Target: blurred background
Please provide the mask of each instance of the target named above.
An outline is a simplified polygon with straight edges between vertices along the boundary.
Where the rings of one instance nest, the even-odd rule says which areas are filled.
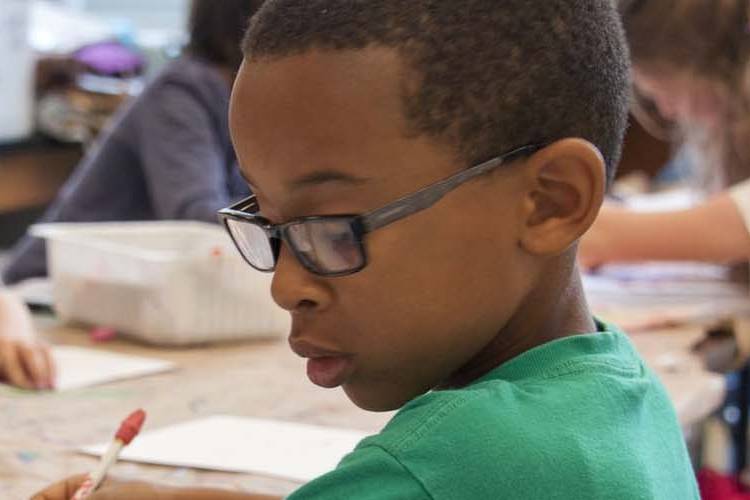
[[[138,94],[145,84],[171,59],[177,57],[186,40],[186,22],[190,0],[161,0],[157,2],[142,0],[0,0],[0,65],[13,71],[0,71],[0,265],[3,254],[26,230],[55,196],[97,134],[122,103]]]
[[[54,14],[57,21],[67,20],[73,23],[88,24],[92,31],[108,31],[113,35],[130,42],[134,42],[149,49],[158,50],[183,39],[185,34],[185,23],[188,11],[188,0],[162,0],[158,2],[138,0],[27,0],[32,6],[33,11],[32,42],[38,48],[45,50],[54,50],[53,42],[63,47],[67,47],[76,42],[76,35],[85,35],[85,32],[75,33],[63,33],[59,24],[45,25],[45,12]],[[57,34],[55,41],[48,38],[49,34]]]
[[[138,30],[149,30],[182,32],[187,8],[187,0],[161,0],[157,2],[145,0],[49,0],[80,12],[85,12],[95,15],[105,22],[118,22],[122,21],[130,23]]]

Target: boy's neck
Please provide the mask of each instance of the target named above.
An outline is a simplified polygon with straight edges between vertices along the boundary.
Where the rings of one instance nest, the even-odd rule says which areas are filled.
[[[489,344],[437,389],[464,387],[506,362],[533,348],[554,340],[579,334],[592,333],[598,329],[586,302],[581,279],[578,271],[574,269],[566,278],[557,282],[566,283],[562,286],[555,286],[553,278],[532,291],[511,319]]]

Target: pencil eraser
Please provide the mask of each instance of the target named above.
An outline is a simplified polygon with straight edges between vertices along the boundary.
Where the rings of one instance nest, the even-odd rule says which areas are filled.
[[[146,417],[146,413],[141,409],[139,409],[126,418],[122,423],[115,436],[115,438],[121,441],[126,445],[127,445],[138,435]]]
[[[107,327],[94,327],[90,332],[90,337],[92,341],[97,342],[104,342],[112,340],[117,337],[117,332],[115,329]]]

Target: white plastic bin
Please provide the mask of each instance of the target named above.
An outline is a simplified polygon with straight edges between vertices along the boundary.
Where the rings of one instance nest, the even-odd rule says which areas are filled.
[[[245,263],[222,228],[203,222],[124,222],[120,223],[44,224],[33,226],[31,234],[46,238],[48,261],[56,312],[62,320],[112,328],[150,343],[174,345],[252,338],[265,338],[282,336],[289,331],[289,315],[272,302],[270,291],[271,274],[257,272]]]

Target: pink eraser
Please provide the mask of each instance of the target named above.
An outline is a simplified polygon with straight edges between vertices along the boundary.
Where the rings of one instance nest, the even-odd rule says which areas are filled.
[[[115,329],[107,327],[96,327],[90,330],[90,337],[93,341],[98,342],[104,342],[112,340],[117,336],[117,332]]]
[[[141,409],[139,409],[126,418],[122,423],[115,436],[115,438],[121,441],[126,445],[127,445],[138,435],[146,417],[146,413]]]

